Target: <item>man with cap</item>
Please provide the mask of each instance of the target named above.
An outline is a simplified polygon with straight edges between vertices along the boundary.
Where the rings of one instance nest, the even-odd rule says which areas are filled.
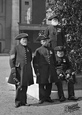
[[[51,41],[51,46],[53,49],[57,46],[64,46],[66,41],[65,39],[65,35],[63,30],[59,24],[59,19],[58,15],[54,14],[47,20],[50,20],[51,21],[51,25],[47,26],[47,27],[44,32],[44,36],[48,37],[51,39],[48,41]]]
[[[79,99],[75,97],[74,89],[74,85],[76,81],[75,77],[75,73],[72,67],[72,65],[68,58],[65,54],[65,50],[63,46],[56,46],[58,47],[54,47],[56,48],[54,49],[56,53],[55,52],[56,58],[56,69],[59,82],[57,83],[56,84],[58,88],[58,93],[60,101],[60,102],[65,101],[65,99],[63,89],[62,82],[64,79],[67,83],[68,87],[68,100],[75,100]]]
[[[27,95],[26,93],[29,85],[32,85],[34,83],[33,80],[33,74],[31,65],[32,57],[32,52],[30,48],[28,46],[28,34],[24,33],[19,33],[21,34],[17,35],[15,39],[18,40],[19,40],[19,44],[12,49],[11,48],[10,55],[10,62],[11,72],[10,76],[8,80],[8,83],[15,84],[16,88],[16,92],[15,103],[15,107],[19,107],[23,105],[26,105],[27,103]]]
[[[37,79],[36,81],[39,85],[39,104],[40,104],[46,101],[47,102],[53,102],[53,101],[50,97],[52,87],[52,83],[57,81],[57,79],[58,81],[56,72],[55,68],[55,64],[56,60],[55,59],[54,50],[50,47],[50,43],[48,41],[49,38],[47,38],[43,35],[40,35],[37,39],[38,42],[39,40],[42,46],[36,49],[33,60],[33,66],[35,71],[36,77],[37,75]]]

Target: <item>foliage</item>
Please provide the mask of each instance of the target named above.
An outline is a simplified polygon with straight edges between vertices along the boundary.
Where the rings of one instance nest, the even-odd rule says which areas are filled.
[[[47,0],[46,2],[47,10],[50,7],[54,13],[58,15],[60,19],[60,23],[65,32],[66,42],[66,46],[65,46],[67,50],[67,54],[72,62],[73,66],[73,67],[77,73],[80,73],[82,70],[82,0]]]

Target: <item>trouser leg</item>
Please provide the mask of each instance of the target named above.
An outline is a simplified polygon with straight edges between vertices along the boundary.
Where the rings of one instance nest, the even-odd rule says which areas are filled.
[[[16,91],[15,104],[26,104],[27,98],[27,93],[26,95],[27,90],[27,86],[24,86],[20,88],[21,87],[16,86]]]
[[[63,96],[64,97],[63,87],[62,82],[63,81],[59,80],[58,81],[56,84],[58,91],[58,95],[60,100]]]
[[[72,81],[70,80],[68,83],[68,98],[71,98],[69,97],[74,96],[74,85]]]
[[[22,89],[22,97],[21,95],[22,99],[21,100],[23,104],[26,104],[27,102],[27,86],[23,86]]]
[[[16,84],[16,90],[15,103],[17,105],[21,103],[20,99],[21,101],[21,93],[20,89]]]
[[[45,100],[45,85],[43,84],[39,84],[39,100]]]
[[[50,84],[46,84],[46,90],[45,95],[46,93],[46,99],[49,98],[50,98],[52,86],[52,83],[48,83]]]

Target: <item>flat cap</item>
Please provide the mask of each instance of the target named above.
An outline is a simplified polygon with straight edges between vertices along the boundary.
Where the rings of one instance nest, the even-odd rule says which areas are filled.
[[[56,51],[64,51],[65,50],[63,46],[58,46],[53,49]]]
[[[22,38],[27,38],[28,41],[29,39],[28,38],[28,34],[26,33],[22,33],[18,34],[15,38],[15,40],[20,40]]]
[[[59,19],[58,15],[54,14],[47,19],[49,20],[56,19],[60,20]]]
[[[45,35],[39,35],[36,40],[37,41],[39,41],[48,39],[50,38],[43,36]]]

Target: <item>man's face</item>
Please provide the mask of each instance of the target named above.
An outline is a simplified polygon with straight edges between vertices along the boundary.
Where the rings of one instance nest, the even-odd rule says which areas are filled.
[[[63,57],[64,55],[64,51],[57,51],[57,56],[59,57]]]
[[[54,18],[55,19],[52,19],[51,23],[53,26],[57,26],[58,24],[58,19]]]
[[[46,40],[41,40],[40,43],[44,46],[46,44]]]
[[[27,38],[21,38],[20,43],[25,46],[27,45]]]
[[[49,40],[47,39],[45,40],[41,40],[41,44],[44,46],[50,46]]]

